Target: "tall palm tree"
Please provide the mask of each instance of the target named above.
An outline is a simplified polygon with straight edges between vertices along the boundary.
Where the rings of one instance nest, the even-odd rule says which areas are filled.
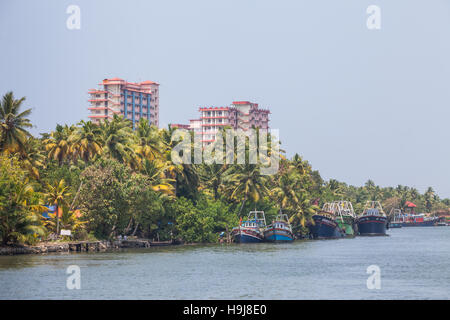
[[[73,146],[73,151],[76,156],[80,157],[83,161],[87,162],[93,158],[97,155],[101,153],[102,149],[100,138],[101,129],[90,121],[85,121],[83,120],[78,123],[81,126],[77,128],[75,132],[69,137],[69,141]]]
[[[0,104],[0,152],[7,152],[11,153],[18,152],[23,150],[26,139],[31,134],[25,129],[32,127],[30,120],[26,117],[31,114],[31,109],[20,112],[21,106],[26,97],[16,100],[12,92],[9,92],[4,95]]]
[[[311,168],[310,164],[306,161],[303,160],[302,157],[297,154],[296,153],[292,159],[292,164],[300,174],[305,174],[309,172],[311,172]]]
[[[63,206],[68,206],[68,197],[72,194],[68,192],[69,188],[65,185],[65,181],[62,179],[53,185],[47,184],[47,191],[44,195],[50,205],[54,205],[56,208],[56,219],[57,223],[56,228],[56,234],[59,235],[59,208],[63,209]]]
[[[281,211],[287,208],[294,208],[298,205],[299,201],[298,195],[299,186],[299,182],[296,175],[291,172],[286,170],[279,175],[276,181],[275,186],[271,191],[271,194],[277,202]]]
[[[240,216],[247,200],[251,200],[255,203],[259,201],[263,196],[268,194],[269,192],[265,184],[267,180],[267,177],[261,174],[260,166],[256,164],[240,164],[231,166],[225,173],[224,183],[229,183],[228,193],[231,199],[242,201],[238,215]]]
[[[312,222],[312,216],[320,209],[317,205],[313,204],[311,200],[308,196],[306,192],[299,193],[299,199],[298,203],[294,209],[294,214],[290,218],[290,222],[294,224],[298,224],[304,227],[307,222]]]
[[[173,140],[173,134],[176,129],[170,126],[166,129],[163,129],[159,132],[162,150],[162,158],[165,174],[167,179],[171,179],[174,183],[175,192],[177,196],[183,196],[192,199],[196,199],[198,195],[199,182],[199,177],[196,166],[191,164],[182,164],[174,163],[171,154],[172,150],[178,142]]]
[[[162,158],[161,147],[161,143],[159,133],[156,127],[150,125],[148,121],[141,117],[136,129],[135,134],[137,141],[135,152],[143,159],[153,160]]]
[[[198,172],[199,172],[199,176],[201,183],[201,187],[204,191],[209,192],[213,196],[215,200],[219,200],[219,191],[223,184],[223,175],[227,168],[227,166],[223,164],[217,164],[200,164]]]
[[[433,205],[436,199],[436,195],[435,192],[432,187],[429,187],[425,193],[424,195],[425,199],[425,206],[428,212],[431,212],[433,207]]]
[[[112,121],[106,120],[100,124],[101,133],[100,137],[103,147],[103,154],[104,154],[123,163],[128,163],[133,168],[137,167],[137,158],[132,146],[134,136],[132,130],[130,121],[123,118],[115,114]]]
[[[159,192],[168,196],[174,196],[175,194],[173,185],[171,183],[175,182],[175,180],[166,178],[164,172],[164,167],[161,162],[151,161],[147,159],[144,159],[141,165],[140,172],[148,176],[153,190]]]
[[[57,161],[59,165],[74,159],[75,150],[73,141],[71,137],[74,134],[76,127],[72,125],[71,126],[65,125],[63,126],[58,124],[55,131],[51,132],[50,137],[44,140],[45,148],[48,153],[48,158]]]
[[[45,156],[42,152],[42,146],[40,140],[33,137],[29,137],[23,145],[23,149],[19,156],[20,163],[23,168],[27,169],[31,176],[39,181],[40,176],[39,169],[43,167],[45,162]]]
[[[338,181],[334,179],[330,179],[327,183],[326,187],[330,192],[333,198],[335,199],[337,198],[341,198],[343,195],[342,189],[340,184],[339,181]]]

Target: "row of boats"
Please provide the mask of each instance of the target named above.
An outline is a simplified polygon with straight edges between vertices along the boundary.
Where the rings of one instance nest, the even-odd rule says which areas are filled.
[[[415,226],[426,226],[437,225],[439,218],[431,218],[407,216],[398,211],[391,212],[388,218],[384,211],[379,201],[368,201],[365,206],[361,214],[357,216],[350,201],[333,201],[335,202],[325,203],[322,209],[312,217],[313,222],[307,225],[309,232],[309,238],[314,239],[328,239],[359,236],[384,236],[390,227]],[[264,211],[250,211],[247,220],[239,222],[239,226],[233,228],[231,234],[235,242],[241,243],[262,242],[286,242],[293,241],[295,237],[287,215],[280,212],[272,223],[267,226]]]

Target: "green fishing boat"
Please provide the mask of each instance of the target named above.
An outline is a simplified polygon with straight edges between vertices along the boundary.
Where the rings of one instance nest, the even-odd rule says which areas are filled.
[[[353,209],[352,203],[349,201],[335,201],[329,204],[329,210],[334,213],[335,217],[336,217],[335,221],[337,222],[339,227],[342,231],[346,237],[354,237],[356,233],[355,230],[355,222],[356,216]]]

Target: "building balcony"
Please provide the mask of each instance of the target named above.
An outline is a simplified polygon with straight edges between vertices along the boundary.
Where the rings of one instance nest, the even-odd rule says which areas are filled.
[[[92,89],[87,92],[90,94],[100,94],[109,93],[107,92],[109,91],[101,90]]]
[[[228,116],[204,116],[200,117],[200,119],[221,119],[228,118]]]
[[[87,100],[90,102],[104,102],[108,101],[108,99],[102,98],[94,98],[92,99]]]
[[[229,123],[204,123],[206,124],[201,124],[201,126],[222,126],[229,125]]]
[[[106,115],[102,114],[104,115],[98,114],[94,114],[87,116],[90,118],[106,118],[109,116],[107,115]]]

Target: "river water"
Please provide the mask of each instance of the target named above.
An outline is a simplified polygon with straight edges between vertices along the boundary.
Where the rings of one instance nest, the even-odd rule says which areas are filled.
[[[0,256],[0,299],[450,299],[450,227],[414,227],[388,230],[388,237],[357,237],[353,239],[298,241],[288,244],[245,244],[165,247],[121,251],[117,252],[34,255]],[[71,265],[80,266],[81,290],[66,288],[67,269]],[[378,276],[366,271],[371,264],[379,267],[380,289],[367,285],[368,278]]]

